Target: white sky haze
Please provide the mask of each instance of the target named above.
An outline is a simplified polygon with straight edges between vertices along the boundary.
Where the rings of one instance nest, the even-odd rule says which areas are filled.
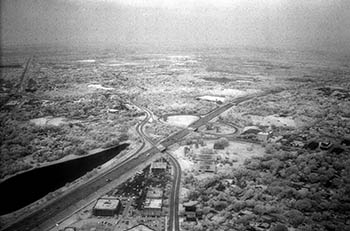
[[[82,45],[91,43],[112,44],[143,44],[159,46],[164,45],[177,45],[250,46],[326,50],[339,51],[350,50],[350,1],[343,0],[210,0],[83,0],[1,0],[1,42],[3,46],[14,44],[66,44]]]

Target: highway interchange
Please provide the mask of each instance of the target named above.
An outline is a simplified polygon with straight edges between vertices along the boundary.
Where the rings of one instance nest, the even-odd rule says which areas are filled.
[[[38,210],[19,220],[15,223],[1,229],[5,231],[18,230],[45,230],[45,228],[41,225],[49,220],[53,225],[60,221],[69,214],[73,214],[76,209],[73,205],[92,194],[100,188],[109,183],[109,179],[117,179],[125,173],[150,160],[155,155],[161,152],[165,153],[168,157],[173,167],[174,178],[173,183],[173,188],[170,199],[169,224],[169,230],[179,231],[179,225],[178,211],[179,201],[179,194],[181,178],[181,169],[179,163],[170,153],[166,152],[166,148],[178,142],[193,131],[204,125],[231,107],[248,100],[265,95],[273,93],[272,91],[259,94],[250,95],[238,98],[213,110],[192,124],[187,128],[173,134],[156,144],[145,134],[144,129],[145,124],[153,117],[153,113],[146,108],[138,107],[146,112],[146,116],[141,123],[137,124],[136,129],[143,141],[141,146],[134,152],[121,162],[106,172],[94,177],[78,187],[64,194],[59,196],[51,202],[43,206]],[[146,141],[153,145],[145,151],[141,152],[146,145]]]

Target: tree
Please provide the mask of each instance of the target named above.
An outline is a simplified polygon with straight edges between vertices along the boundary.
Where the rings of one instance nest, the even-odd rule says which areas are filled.
[[[300,211],[296,210],[291,210],[286,213],[286,217],[288,218],[289,223],[295,227],[296,227],[302,223],[303,223],[305,218],[304,217],[304,216]]]

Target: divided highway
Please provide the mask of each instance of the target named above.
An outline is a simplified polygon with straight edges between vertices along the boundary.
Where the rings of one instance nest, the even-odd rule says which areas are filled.
[[[179,209],[179,195],[181,179],[181,168],[178,162],[170,153],[166,152],[164,152],[168,155],[171,166],[172,165],[173,169],[173,173],[174,177],[173,182],[170,198],[169,207],[169,218],[168,222],[170,231],[175,230],[175,231],[179,230],[178,207]],[[155,149],[158,145],[150,139],[144,132],[145,131],[141,130],[143,136]],[[148,108],[139,107],[143,110],[150,116],[153,116],[153,114]],[[180,131],[181,135],[185,136],[190,133],[186,130]]]
[[[114,167],[106,172],[89,180],[89,181],[82,185],[65,194],[58,196],[58,198],[36,211],[30,214],[17,222],[6,227],[2,227],[1,230],[7,231],[14,230],[41,230],[40,225],[41,224],[50,219],[55,219],[55,223],[59,221],[69,214],[76,210],[76,209],[73,205],[79,201],[94,193],[98,189],[108,184],[108,179],[116,179],[128,171],[134,168],[148,160],[153,156],[151,154],[158,154],[158,150],[154,148],[149,149],[145,152],[138,155],[145,146],[145,142],[143,142],[136,152]],[[143,137],[143,126],[147,123],[150,118],[148,114],[147,114],[144,120],[137,125],[136,129],[140,136]]]
[[[65,194],[60,196],[55,200],[44,207],[32,213],[16,223],[2,229],[7,231],[16,230],[40,230],[40,225],[49,219],[53,219],[57,222],[64,218],[68,214],[72,213],[76,209],[73,205],[107,184],[107,179],[117,179],[126,172],[138,166],[151,158],[161,150],[155,148],[160,146],[166,148],[176,143],[190,133],[190,130],[195,130],[197,129],[233,106],[250,99],[272,93],[270,92],[258,95],[252,95],[238,98],[231,102],[217,108],[190,125],[188,129],[182,130],[166,138],[160,142],[157,145],[153,143],[151,139],[144,134],[143,128],[153,114],[149,110],[142,108],[146,113],[146,117],[141,123],[137,125],[136,130],[143,139],[143,143],[139,149],[132,155],[108,171],[90,180],[84,184]],[[174,168],[174,181],[170,204],[170,211],[169,218],[170,230],[178,231],[179,229],[178,209],[179,201],[179,194],[181,174],[181,168],[177,161],[172,155],[168,154],[171,162]],[[154,146],[143,152],[140,153],[145,145],[145,139]]]

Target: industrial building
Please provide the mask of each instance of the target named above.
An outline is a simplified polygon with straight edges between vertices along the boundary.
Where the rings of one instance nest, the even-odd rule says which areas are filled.
[[[165,172],[167,168],[167,163],[162,161],[163,162],[153,162],[151,165],[151,173],[153,174],[157,174]]]
[[[213,145],[213,149],[218,150],[224,150],[226,146],[224,144],[220,143],[216,143]]]
[[[202,161],[199,163],[198,170],[200,172],[215,173],[216,173],[217,170],[216,165],[215,163],[208,163],[204,161]]]
[[[211,154],[197,154],[195,157],[195,161],[208,161],[215,162],[217,157],[215,156],[217,155]]]
[[[93,210],[93,214],[96,216],[114,216],[114,215],[119,213],[121,207],[121,203],[120,200],[114,197],[106,197],[98,199],[94,206]]]
[[[161,216],[162,214],[162,199],[158,199],[146,198],[144,205],[143,212],[144,215],[149,216]]]
[[[185,203],[184,202],[183,206],[185,210],[184,213],[187,222],[188,221],[196,221],[197,219],[197,218],[201,217],[201,212],[197,207],[198,202],[196,201],[190,201]]]
[[[195,163],[197,163],[199,173],[200,172],[206,172],[215,173],[217,169],[216,170],[216,165],[217,155],[213,154],[198,154],[195,159]]]
[[[154,187],[150,187],[147,192],[146,197],[146,201],[145,199],[143,214],[149,216],[159,216],[162,214],[162,210],[163,190],[159,188]]]

